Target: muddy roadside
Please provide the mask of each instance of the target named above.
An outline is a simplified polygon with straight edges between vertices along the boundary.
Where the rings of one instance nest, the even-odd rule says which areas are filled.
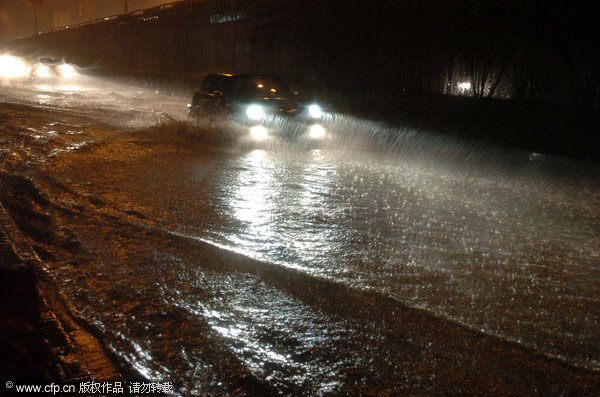
[[[111,358],[100,344],[94,346],[93,333],[81,336],[87,329],[77,330],[76,311],[44,270],[44,264],[76,266],[112,248],[116,258],[122,252],[130,253],[138,241],[171,253],[192,253],[202,267],[222,272],[251,274],[280,290],[288,292],[316,310],[327,312],[343,318],[352,318],[375,329],[385,330],[385,345],[378,347],[378,352],[389,351],[396,362],[386,360],[382,353],[372,365],[380,376],[362,384],[349,385],[347,389],[357,393],[390,393],[402,391],[413,394],[427,394],[433,392],[509,395],[540,394],[593,395],[599,384],[597,373],[576,368],[540,355],[514,344],[481,334],[451,322],[405,306],[378,294],[344,288],[334,283],[277,266],[252,260],[210,245],[172,235],[141,218],[139,208],[125,211],[125,200],[113,201],[119,205],[103,205],[96,195],[75,195],[70,193],[66,181],[59,201],[57,195],[39,188],[40,178],[32,179],[9,171],[0,173],[0,196],[12,218],[43,260],[37,260],[34,253],[23,247],[24,257],[37,269],[37,289],[42,291],[39,300],[45,300],[67,336],[63,339],[75,346],[82,355],[73,359],[88,373],[94,372],[87,365],[98,361],[97,371],[108,370],[94,352],[100,351],[110,364]],[[124,137],[118,142],[111,141],[99,146],[81,150],[76,165],[85,169],[86,160],[98,173],[97,159],[107,160],[99,154],[109,154],[130,165],[133,155],[146,153],[141,148],[156,148],[156,140],[131,144]],[[81,246],[82,239],[72,232],[84,223],[90,226],[90,242],[105,241],[103,246]],[[249,371],[237,370],[239,364],[232,360],[226,363],[236,369],[229,371],[239,379]],[[223,347],[218,339],[211,348],[215,356],[221,356]],[[406,378],[399,378],[389,368],[397,363]],[[61,365],[56,372],[59,376],[62,367],[76,369],[78,364]],[[102,169],[107,176],[115,168],[107,164]],[[122,247],[110,246],[111,241],[124,242]],[[192,330],[195,334],[203,332],[195,323]],[[40,146],[40,150],[49,150],[47,143]],[[122,374],[117,362],[112,368]],[[207,338],[196,344],[208,344]],[[155,155],[155,150],[148,149],[149,155]],[[13,163],[17,168],[23,161]],[[174,137],[168,136],[165,140],[172,141]],[[358,370],[356,379],[362,378]],[[41,168],[39,163],[31,166]]]
[[[50,383],[75,383],[87,381],[115,381],[123,378],[126,372],[115,364],[99,341],[76,321],[55,283],[44,270],[44,265],[0,203],[0,267],[1,279],[0,298],[4,303],[0,309],[0,315],[5,323],[0,329],[0,341],[3,353],[0,363],[0,373],[3,380]]]
[[[54,265],[86,261],[89,257],[69,228],[57,222],[61,215],[78,216],[79,203],[74,201],[64,206],[57,204],[52,197],[42,192],[30,176],[46,166],[47,162],[65,152],[85,149],[86,145],[110,137],[127,142],[128,137],[118,136],[111,127],[77,115],[10,103],[0,103],[0,250],[0,298],[4,304],[0,306],[0,316],[6,324],[0,328],[0,343],[5,353],[0,362],[0,379],[9,380],[15,384],[78,384],[85,382],[152,381],[137,371],[103,341],[94,326],[85,321],[50,271]],[[260,391],[260,395],[268,395],[270,391],[242,368],[243,375],[233,388],[233,394],[244,394],[242,390]],[[185,145],[189,142],[187,135],[191,130],[187,124],[175,122],[171,128],[183,134]],[[146,132],[151,135],[164,133],[151,128]],[[55,183],[64,184],[48,176]]]
[[[46,265],[31,244],[30,235],[43,239],[51,238],[47,231],[39,226],[51,222],[50,217],[38,208],[45,200],[39,194],[30,196],[31,189],[26,180],[15,175],[17,170],[25,170],[32,165],[24,156],[28,151],[53,150],[53,146],[41,139],[36,139],[37,143],[24,141],[18,130],[25,130],[36,122],[29,108],[20,105],[2,104],[0,115],[0,223],[0,316],[3,322],[0,332],[0,379],[16,383],[22,381],[43,383],[74,383],[93,380],[115,381],[124,378],[134,379],[135,374],[115,363],[98,339],[77,321],[68,302],[61,294],[60,289],[46,270]],[[60,122],[53,112],[39,112],[38,116],[52,121],[48,125]],[[72,117],[62,117],[62,122],[72,121]],[[12,150],[16,147],[22,147],[23,151]],[[25,224],[22,219],[30,219]],[[17,124],[10,121],[18,120]]]

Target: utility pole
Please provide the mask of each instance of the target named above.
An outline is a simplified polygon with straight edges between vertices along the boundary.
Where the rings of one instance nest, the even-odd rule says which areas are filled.
[[[34,26],[35,34],[39,33],[38,22],[38,20],[37,5],[35,1],[33,5],[34,11]]]
[[[128,6],[128,0],[124,0],[124,13],[127,14],[128,12],[129,7]]]
[[[34,26],[35,33],[36,35],[39,31],[38,14],[38,7],[44,6],[43,5],[43,0],[31,0],[30,3],[33,8],[34,16]]]

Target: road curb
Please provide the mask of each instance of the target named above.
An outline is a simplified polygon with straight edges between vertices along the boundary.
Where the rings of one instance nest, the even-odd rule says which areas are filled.
[[[12,219],[0,201],[0,230],[3,231],[7,238],[9,246],[20,261],[27,263],[41,263],[41,261],[34,250],[21,233]]]

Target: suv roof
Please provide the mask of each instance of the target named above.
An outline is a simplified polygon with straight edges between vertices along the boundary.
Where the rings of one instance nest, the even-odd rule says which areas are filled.
[[[223,92],[222,81],[228,77],[232,77],[234,75],[222,73],[217,74],[210,74],[206,76],[203,80],[202,85],[202,91],[206,92],[221,91]]]
[[[202,85],[202,91],[207,92],[213,92],[218,91],[230,97],[247,98],[259,97],[262,98],[289,98],[293,96],[292,92],[284,81],[280,77],[266,74],[238,74],[217,73],[207,75],[204,79]]]
[[[38,59],[39,64],[40,63],[49,65],[52,64],[56,64],[60,63],[60,60],[58,58],[54,57],[42,57]]]

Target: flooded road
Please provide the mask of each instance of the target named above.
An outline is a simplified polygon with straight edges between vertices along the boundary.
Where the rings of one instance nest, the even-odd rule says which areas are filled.
[[[345,116],[334,116],[331,129],[348,136],[333,147],[303,149],[287,143],[258,149],[231,144],[208,145],[202,132],[184,123],[186,98],[169,96],[138,88],[87,80],[74,87],[4,87],[1,91],[0,161],[5,201],[18,196],[19,204],[5,205],[14,213],[27,213],[19,222],[81,318],[100,332],[108,348],[147,379],[174,380],[183,395],[206,392],[253,393],[368,393],[458,391],[456,384],[470,385],[463,390],[487,392],[496,379],[487,352],[470,356],[485,343],[505,343],[578,368],[587,368],[595,379],[600,368],[600,168],[593,165],[485,147],[474,147],[412,131],[396,131],[403,140],[389,140],[391,128]]]

